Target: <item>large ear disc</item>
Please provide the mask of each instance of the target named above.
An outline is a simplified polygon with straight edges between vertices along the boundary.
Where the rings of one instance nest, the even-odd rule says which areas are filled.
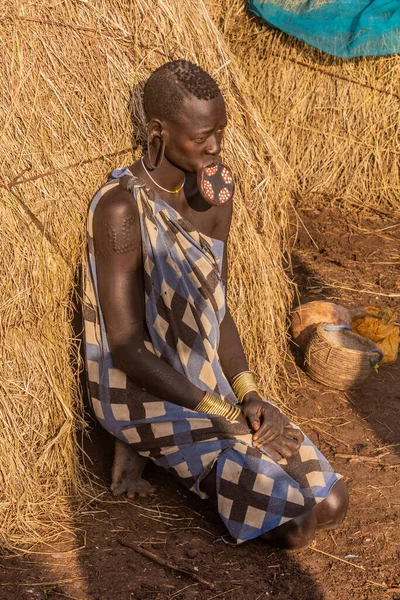
[[[222,205],[232,200],[234,193],[235,186],[233,174],[230,168],[225,164],[219,161],[202,168],[197,172],[197,183],[200,194],[210,205]]]

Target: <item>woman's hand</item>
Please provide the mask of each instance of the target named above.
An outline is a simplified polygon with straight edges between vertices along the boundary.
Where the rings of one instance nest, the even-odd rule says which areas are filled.
[[[289,422],[284,426],[284,434],[278,437],[270,443],[263,444],[262,448],[267,451],[272,458],[277,461],[284,459],[290,458],[298,453],[301,445],[304,440],[304,436],[300,429]],[[254,443],[254,447],[260,447],[260,444]]]
[[[245,398],[243,405],[243,413],[247,420],[250,426],[255,432],[253,435],[253,441],[255,446],[265,446],[280,436],[284,433],[284,427],[289,421],[281,412],[278,408],[262,400],[260,396],[255,392],[250,392]]]
[[[285,427],[285,431],[284,434],[278,437],[271,442],[266,444],[263,444],[262,447],[274,460],[278,462],[283,459],[288,459],[295,455],[299,450],[304,437],[300,430],[289,425]],[[254,446],[259,447],[259,444],[254,443]]]

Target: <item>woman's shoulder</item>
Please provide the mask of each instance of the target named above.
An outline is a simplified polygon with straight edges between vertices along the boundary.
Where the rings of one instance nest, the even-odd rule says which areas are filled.
[[[134,194],[134,186],[138,183],[136,177],[131,174],[127,173],[120,177],[114,179],[115,185],[111,186],[109,190],[106,189],[96,205],[95,215],[95,219],[101,219],[108,222],[121,221],[121,219],[138,215],[138,209]]]

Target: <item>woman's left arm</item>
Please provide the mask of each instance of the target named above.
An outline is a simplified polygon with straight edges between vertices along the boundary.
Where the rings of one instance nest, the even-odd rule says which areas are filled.
[[[253,438],[257,445],[265,445],[282,435],[287,420],[278,408],[264,401],[256,391],[247,393],[243,401],[243,413],[249,424],[255,432]],[[230,382],[238,374],[249,369],[237,328],[227,305],[226,312],[220,327],[220,340],[218,353],[221,365],[225,375]],[[228,276],[227,244],[232,215],[232,203],[218,208],[218,221],[213,236],[224,241],[224,253],[222,269],[222,276],[226,293]]]

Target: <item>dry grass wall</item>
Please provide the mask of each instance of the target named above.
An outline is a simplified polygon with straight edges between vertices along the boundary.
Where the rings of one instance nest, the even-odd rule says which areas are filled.
[[[226,99],[230,120],[224,156],[237,174],[237,192],[234,223],[230,246],[231,270],[229,297],[252,368],[259,371],[264,388],[278,399],[278,382],[285,355],[285,318],[292,294],[282,266],[282,251],[285,247],[287,190],[292,175],[258,113],[250,85],[202,2],[187,0],[108,0],[67,0],[61,3],[11,0],[2,4],[0,119],[1,137],[0,234],[0,420],[0,541],[5,550],[28,549],[43,540],[51,541],[63,527],[73,527],[70,500],[83,490],[84,480],[79,462],[78,437],[83,424],[77,376],[78,345],[71,328],[74,276],[83,252],[85,214],[90,197],[112,168],[132,162],[132,105],[135,125],[140,117],[137,102],[131,102],[131,91],[164,61],[184,57],[199,63],[218,79]]]
[[[308,206],[321,206],[336,205],[349,210],[368,209],[391,215],[400,209],[400,59],[399,55],[350,59],[338,59],[323,53],[270,27],[250,14],[242,0],[223,0],[217,3],[207,0],[214,19],[230,48],[237,57],[259,107],[268,131],[278,145],[295,176],[292,194],[302,204]]]

